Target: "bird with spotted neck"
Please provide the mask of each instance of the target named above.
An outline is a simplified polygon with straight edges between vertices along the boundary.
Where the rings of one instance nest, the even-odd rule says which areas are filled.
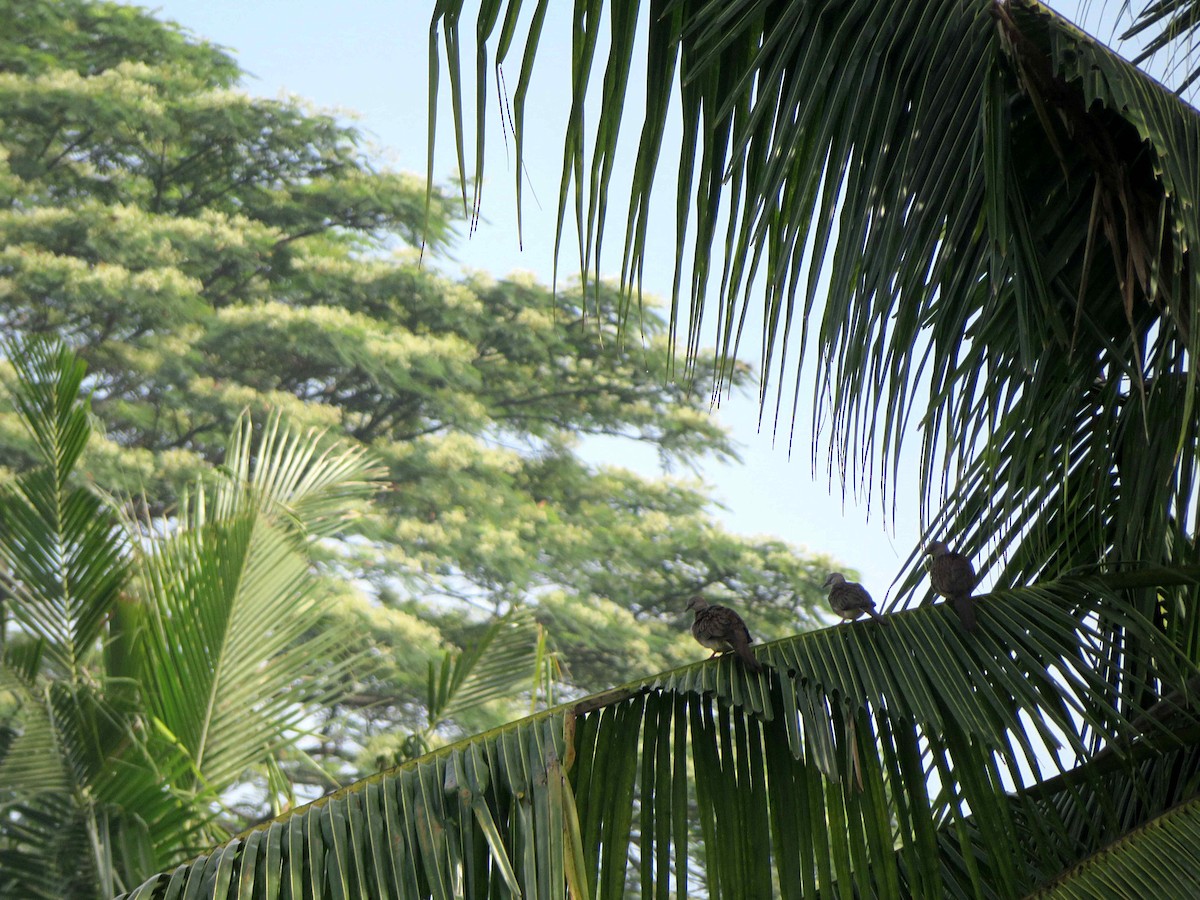
[[[847,581],[842,573],[832,572],[827,578],[823,586],[829,589],[828,596],[832,610],[846,622],[855,620],[864,613],[869,614],[871,617],[882,621],[885,617],[876,611],[876,605],[867,590],[860,583]]]
[[[710,604],[698,594],[689,600],[686,609],[695,613],[691,629],[692,634],[701,645],[713,651],[711,658],[718,654],[731,651],[735,652],[747,668],[755,672],[761,672],[763,667],[751,652],[749,645],[753,640],[742,618],[736,611],[718,604]]]
[[[951,551],[945,542],[933,541],[926,547],[925,554],[931,557],[929,568],[931,581],[934,591],[948,600],[955,610],[964,629],[969,632],[974,632],[977,624],[976,604],[972,593],[978,581],[975,571],[969,559],[959,552]]]

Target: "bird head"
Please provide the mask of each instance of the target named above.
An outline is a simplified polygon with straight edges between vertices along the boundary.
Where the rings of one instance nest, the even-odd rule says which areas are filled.
[[[925,554],[936,558],[950,552],[947,544],[942,541],[934,541],[929,543],[925,549]]]
[[[823,586],[826,588],[845,583],[845,578],[843,574],[838,572],[834,572],[829,574]]]
[[[708,603],[702,596],[696,595],[691,598],[688,602],[686,608],[687,611],[695,610],[699,611],[708,607]]]

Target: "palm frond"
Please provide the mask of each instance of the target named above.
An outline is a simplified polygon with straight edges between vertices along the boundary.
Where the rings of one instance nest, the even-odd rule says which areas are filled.
[[[285,533],[255,517],[211,523],[164,539],[137,563],[138,582],[144,592],[150,618],[141,643],[144,663],[140,680],[156,726],[189,752],[200,784],[225,786],[276,749],[289,728],[296,727],[317,690],[310,682],[315,660],[345,637],[334,630],[317,632],[324,611],[322,590],[310,574],[308,562]]]
[[[70,782],[59,751],[49,700],[32,673],[12,663],[5,647],[4,658],[0,658],[0,693],[14,708],[4,718],[5,725],[15,732],[11,740],[0,752],[0,810],[17,798],[34,798],[48,794],[57,794],[68,790]]]
[[[1063,875],[1052,885],[1032,895],[1039,898],[1089,898],[1127,894],[1132,885],[1140,896],[1194,896],[1200,893],[1200,875],[1195,864],[1194,848],[1200,845],[1200,799],[1193,798],[1146,822],[1134,831],[1107,845]]]
[[[185,526],[164,537],[147,539],[135,565],[146,625],[141,634],[139,680],[156,728],[172,745],[183,750],[194,770],[184,782],[196,789],[224,790],[250,766],[269,758],[317,701],[328,695],[338,671],[317,668],[320,660],[339,657],[335,650],[348,636],[325,621],[327,593],[312,573],[302,545],[295,538],[324,534],[338,525],[350,499],[370,492],[375,471],[363,449],[325,441],[320,433],[297,434],[272,417],[254,451],[252,423],[244,417],[233,430],[227,462],[228,479],[217,485],[215,499],[200,485],[181,516]]]
[[[131,896],[182,897],[188,883],[203,884],[219,897],[233,896],[236,884],[269,897],[332,894],[392,897],[485,897],[519,888],[523,895],[597,897],[625,896],[630,878],[647,897],[703,891],[713,897],[808,896],[820,890],[894,896],[941,896],[945,885],[960,882],[985,896],[1017,896],[1058,874],[1060,827],[1029,828],[1022,792],[1072,772],[1099,747],[1134,733],[1108,680],[1094,674],[1094,659],[1108,655],[1111,632],[1094,627],[1097,609],[1120,616],[1127,635],[1149,642],[1162,666],[1142,685],[1150,697],[1193,671],[1129,603],[1103,584],[1071,582],[1007,591],[983,599],[979,635],[968,638],[945,606],[922,608],[890,616],[887,623],[836,627],[767,644],[756,651],[767,671],[751,674],[731,658],[696,664],[535,715],[412,761],[243,835],[200,860],[149,881]],[[1047,863],[1044,870],[1018,863],[1030,855]]]
[[[30,637],[40,642],[43,661],[71,679],[79,680],[88,659],[97,652],[104,627],[127,576],[126,545],[115,516],[95,494],[71,482],[72,471],[89,438],[88,405],[79,395],[85,367],[67,348],[36,338],[24,344],[4,347],[19,377],[11,391],[18,414],[41,454],[40,466],[0,486],[0,578],[10,597],[4,608]]]
[[[1134,57],[1135,65],[1158,59],[1164,60],[1160,68],[1165,70],[1168,82],[1176,93],[1186,94],[1200,77],[1200,60],[1197,56],[1197,37],[1200,30],[1200,4],[1193,0],[1149,0],[1137,11],[1134,23],[1121,36],[1122,42],[1139,38],[1143,40],[1142,50]],[[1131,5],[1130,0],[1121,3],[1123,9]]]
[[[156,826],[158,839],[168,843],[191,828],[192,810],[163,781],[137,777],[153,769],[121,768],[121,752],[149,757],[138,717],[135,686],[115,675],[101,686],[104,639],[119,643],[120,607],[127,604],[128,545],[115,512],[93,492],[71,484],[73,469],[89,435],[87,402],[79,397],[84,366],[61,345],[37,341],[7,348],[19,377],[13,389],[15,403],[43,456],[39,468],[19,475],[0,490],[0,564],[6,592],[5,614],[11,616],[0,658],[0,692],[5,698],[4,726],[8,739],[0,752],[0,818],[4,840],[0,853],[0,893],[27,896],[94,896],[97,890],[110,894],[138,881],[174,857],[156,852],[147,822]],[[136,814],[119,805],[134,785],[140,786]]]
[[[121,522],[112,503],[71,482],[72,468],[88,441],[88,408],[80,393],[84,369],[73,355],[55,344],[35,342],[10,350],[19,376],[13,390],[16,405],[42,453],[42,465],[0,486],[0,563],[9,625],[0,657],[0,694],[4,702],[0,759],[0,891],[59,897],[112,895],[213,839],[220,792],[294,736],[305,713],[330,692],[338,667],[316,668],[346,635],[323,624],[326,596],[297,538],[331,533],[351,498],[366,494],[373,471],[362,450],[323,443],[320,434],[298,435],[273,418],[252,460],[249,421],[240,423],[230,457],[235,476],[218,484],[213,503],[201,488],[171,530]]]
[[[662,155],[680,150],[672,325],[694,358],[709,313],[709,280],[719,285],[716,322],[720,352],[728,363],[751,319],[751,294],[762,290],[762,401],[798,413],[811,361],[815,438],[827,439],[845,484],[866,489],[899,481],[902,447],[920,432],[921,521],[966,536],[961,548],[1000,567],[1015,553],[1002,585],[1056,576],[1083,562],[1144,560],[1189,565],[1191,541],[1148,541],[1135,527],[1144,512],[1175,523],[1164,535],[1192,534],[1200,441],[1195,424],[1200,272],[1187,259],[1200,234],[1193,210],[1200,199],[1200,116],[1176,95],[1032,0],[817,2],[720,1],[664,3],[648,5],[646,111],[631,188],[622,273],[627,289],[640,289],[654,174]],[[572,59],[573,106],[565,137],[559,244],[570,205],[584,272],[598,273],[607,199],[616,190],[609,162],[630,80],[625,77],[635,3],[615,10],[594,141],[583,122],[604,3],[576,3],[577,44]],[[529,90],[541,31],[537,20],[527,36],[517,94]],[[456,43],[461,3],[440,4],[432,25]],[[682,147],[663,148],[663,126],[674,103],[683,115]],[[797,370],[794,395],[785,390],[793,362]],[[508,24],[521,4],[502,4]],[[724,254],[712,246],[723,226]]]
[[[437,722],[495,700],[510,697],[523,685],[534,685],[537,681],[539,664],[539,629],[529,608],[517,608],[493,622],[480,634],[473,639],[465,651],[457,655],[446,654],[439,667],[429,662],[429,690],[427,705],[430,726],[435,727]]]
[[[216,518],[228,520],[245,513],[251,505],[288,525],[302,537],[320,537],[334,533],[353,513],[353,501],[367,497],[378,488],[377,480],[385,472],[362,446],[326,441],[324,433],[314,429],[302,434],[285,426],[280,413],[273,412],[264,426],[258,445],[254,447],[254,429],[250,417],[243,413],[234,426],[223,471],[228,477],[221,484],[213,504]]]
[[[66,897],[94,896],[96,884],[119,889],[113,879],[100,872],[97,863],[97,831],[92,820],[74,804],[61,796],[48,798],[33,804],[17,804],[6,809],[6,832],[9,839],[0,851],[0,887],[6,895],[56,900]]]

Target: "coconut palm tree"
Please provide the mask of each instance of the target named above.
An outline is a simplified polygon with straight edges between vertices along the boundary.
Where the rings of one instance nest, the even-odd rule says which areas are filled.
[[[261,828],[142,886],[136,896],[298,896],[847,897],[1200,896],[1200,725],[1191,704],[1200,685],[1197,520],[1200,272],[1189,252],[1200,243],[1200,116],[1179,96],[1032,0],[652,0],[639,20],[639,4],[577,0],[560,212],[573,207],[583,273],[597,273],[615,149],[636,44],[647,54],[646,110],[626,217],[622,287],[639,291],[654,173],[663,152],[679,153],[677,271],[672,319],[693,354],[714,278],[721,351],[731,358],[748,305],[761,295],[766,334],[763,401],[776,398],[791,365],[814,371],[813,406],[826,411],[843,480],[895,479],[902,446],[919,432],[922,517],[930,538],[950,536],[998,585],[978,602],[979,628],[970,635],[927,593],[916,546],[888,625],[869,622],[797,636],[760,648],[761,676],[727,658],[661,674],[439,750]],[[490,60],[521,59],[510,111],[518,151],[546,2],[522,19],[519,0],[495,0],[478,13],[478,134],[483,134]],[[438,2],[430,38],[446,45],[461,161],[460,2]],[[1198,3],[1153,3],[1138,27],[1162,28],[1164,46],[1191,33]],[[583,110],[602,32],[609,36],[595,130],[585,132]],[[664,125],[675,103],[683,117],[682,147],[663,147]]]

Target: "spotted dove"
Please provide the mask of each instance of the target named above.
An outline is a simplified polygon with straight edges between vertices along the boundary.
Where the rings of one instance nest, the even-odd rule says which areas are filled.
[[[972,592],[977,583],[977,576],[969,559],[962,554],[951,550],[943,541],[934,541],[929,544],[925,551],[932,559],[929,568],[932,586],[936,593],[948,599],[958,615],[962,627],[969,632],[975,632],[977,617]]]
[[[833,611],[846,621],[854,620],[864,613],[881,620],[885,618],[875,610],[875,603],[865,588],[859,583],[847,581],[842,573],[834,572],[827,577],[824,586],[829,588],[829,600]]]
[[[700,596],[695,596],[688,603],[686,609],[696,611],[691,630],[694,637],[701,645],[713,651],[711,658],[722,652],[734,651],[750,671],[761,672],[762,667],[749,648],[752,639],[741,616],[733,610],[722,605],[710,604]]]

